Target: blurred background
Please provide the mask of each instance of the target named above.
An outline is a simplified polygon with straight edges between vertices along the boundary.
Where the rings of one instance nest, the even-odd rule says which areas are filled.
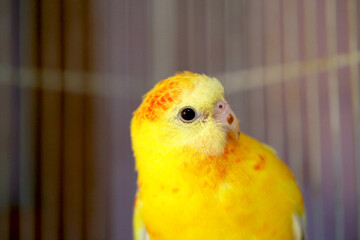
[[[283,160],[291,167],[305,196],[308,220],[308,235],[310,240],[347,240],[360,239],[360,101],[359,96],[360,2],[355,0],[246,0],[0,0],[0,239],[44,240],[79,239],[132,239],[132,210],[136,181],[129,132],[129,126],[132,113],[141,102],[141,96],[157,82],[179,71],[188,70],[215,76],[224,84],[227,98],[240,119],[241,130],[275,147]]]

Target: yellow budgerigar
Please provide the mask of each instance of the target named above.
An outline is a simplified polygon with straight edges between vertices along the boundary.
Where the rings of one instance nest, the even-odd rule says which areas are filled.
[[[132,144],[136,161],[136,169],[138,173],[138,187],[134,205],[134,240],[155,240],[294,240],[305,239],[304,234],[305,217],[303,199],[292,173],[271,148],[241,132],[239,128],[239,121],[224,96],[224,89],[218,80],[204,75],[184,71],[160,82],[144,96],[143,102],[134,113],[131,125]]]

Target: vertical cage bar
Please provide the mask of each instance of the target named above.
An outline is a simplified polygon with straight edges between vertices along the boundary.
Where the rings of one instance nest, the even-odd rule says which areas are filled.
[[[62,19],[63,29],[63,41],[64,67],[63,84],[64,88],[63,99],[63,160],[63,215],[64,239],[84,239],[84,222],[83,215],[84,208],[83,204],[84,192],[84,169],[85,165],[84,158],[84,141],[83,137],[84,125],[84,99],[83,95],[84,89],[84,58],[83,38],[84,28],[83,23],[84,11],[84,7],[81,1],[63,0],[63,15]]]
[[[283,43],[284,47],[283,60],[283,64],[293,64],[293,68],[283,68],[282,76],[284,83],[285,100],[286,132],[287,160],[300,186],[303,187],[303,160],[301,132],[300,100],[299,84],[300,78],[291,79],[291,76],[299,76],[300,71],[299,58],[299,49],[298,10],[298,3],[294,1],[282,1],[283,9]]]
[[[340,116],[340,133],[342,153],[343,187],[342,191],[344,203],[344,224],[345,239],[353,239],[357,232],[357,220],[356,211],[353,210],[357,207],[356,198],[356,182],[354,138],[353,120],[351,88],[351,72],[349,58],[348,56],[350,48],[349,43],[349,24],[348,20],[349,16],[347,1],[337,1],[336,5],[337,17],[336,23],[337,25],[337,52],[341,57],[339,62],[341,63],[338,70],[338,76]]]
[[[9,10],[11,13],[11,27],[10,36],[11,42],[10,49],[10,64],[12,68],[11,76],[12,84],[10,87],[10,116],[11,122],[9,126],[11,135],[9,139],[10,143],[10,200],[10,226],[9,239],[19,239],[21,234],[20,223],[20,155],[20,139],[21,137],[20,132],[21,102],[20,103],[21,93],[19,87],[19,83],[20,75],[18,70],[20,66],[20,55],[21,57],[20,48],[20,1],[18,0],[13,1]]]
[[[332,156],[335,182],[335,219],[336,239],[340,240],[344,239],[344,209],[342,191],[343,187],[342,164],[341,154],[340,123],[339,101],[339,97],[337,73],[337,67],[338,63],[335,59],[334,63],[330,61],[328,63],[329,98],[330,108],[330,120],[331,132]],[[329,57],[336,56],[337,54],[337,39],[336,20],[337,16],[336,9],[336,4],[335,0],[329,0],[326,5],[326,26],[327,52]]]
[[[248,10],[249,12],[247,20],[248,24],[247,32],[248,36],[247,40],[248,48],[248,69],[244,69],[250,72],[247,76],[250,86],[256,86],[256,82],[260,82],[257,87],[249,88],[249,123],[249,133],[260,141],[266,141],[266,132],[267,120],[265,112],[265,97],[264,74],[264,66],[265,62],[264,56],[265,48],[264,44],[265,34],[263,22],[264,22],[264,5],[262,1],[250,1],[248,4]]]
[[[204,73],[206,72],[207,54],[206,47],[208,43],[208,39],[206,37],[206,32],[209,26],[207,26],[206,21],[206,9],[203,2],[198,1],[194,1],[188,0],[188,35],[189,47],[188,51],[189,63],[189,70],[195,72]]]
[[[38,188],[36,180],[36,176],[39,170],[37,162],[39,157],[37,151],[37,142],[36,137],[38,125],[36,123],[39,103],[36,94],[37,79],[36,62],[38,55],[36,43],[37,39],[36,32],[36,3],[33,1],[20,1],[20,44],[20,67],[16,70],[19,71],[20,107],[20,170],[20,239],[27,240],[35,239],[40,236],[36,231],[36,213],[36,204],[37,199],[36,194]]]
[[[308,143],[309,157],[308,161],[309,165],[310,188],[312,204],[313,218],[314,239],[323,239],[323,226],[321,192],[322,187],[321,176],[322,175],[321,168],[320,138],[319,123],[319,110],[318,87],[318,75],[316,74],[305,78],[308,116],[308,137],[307,141]],[[318,50],[317,45],[317,26],[316,21],[317,9],[316,2],[307,0],[304,6],[304,21],[305,57],[306,61],[318,58],[317,54]],[[312,68],[317,68],[317,66],[306,65]],[[305,73],[309,72],[309,69],[305,68]]]
[[[176,20],[177,18],[176,3],[174,0],[164,1],[154,0],[151,5],[152,9],[152,44],[152,64],[153,72],[152,81],[149,87],[150,88],[156,83],[161,80],[166,78],[171,75],[176,71],[176,53],[177,35]]]
[[[206,37],[207,41],[206,52],[206,56],[207,66],[206,73],[213,76],[216,74],[223,73],[225,70],[225,56],[226,52],[225,50],[227,46],[225,42],[227,36],[225,24],[226,23],[225,12],[225,1],[216,1],[208,0],[205,2],[206,14]],[[238,48],[234,45],[233,49],[235,52]],[[231,22],[228,23],[231,25]]]
[[[189,47],[189,40],[188,33],[189,35],[188,27],[189,29],[188,12],[189,10],[188,5],[188,1],[184,0],[177,0],[177,6],[176,4],[177,12],[177,22],[176,20],[177,44],[176,55],[177,57],[176,62],[176,66],[179,71],[183,71],[184,70],[189,69],[189,59],[188,55]]]
[[[226,23],[224,33],[224,48],[225,56],[223,60],[225,66],[223,72],[217,74],[217,77],[222,80],[228,100],[232,104],[233,108],[240,120],[240,128],[247,133],[249,126],[249,106],[248,99],[250,94],[246,91],[242,91],[242,87],[247,86],[248,80],[246,74],[246,70],[247,56],[246,51],[244,48],[247,39],[244,21],[247,17],[247,9],[246,1],[231,1],[227,0],[224,5],[224,20]]]
[[[12,68],[10,67],[11,41],[10,37],[11,31],[11,13],[10,9],[11,5],[11,1],[5,0],[0,2],[0,20],[1,24],[0,31],[0,46],[2,46],[2,50],[0,52],[0,108],[2,115],[0,118],[0,162],[0,239],[9,239],[10,221],[10,167],[11,160],[10,155],[10,141],[11,131],[10,127],[11,123],[10,115],[11,103],[10,95],[11,79],[11,74]]]
[[[41,235],[42,239],[62,239],[62,196],[61,192],[62,184],[61,176],[62,166],[62,125],[62,96],[61,92],[62,86],[62,76],[61,71],[62,61],[61,8],[61,0],[50,1],[41,1],[41,59],[42,64],[41,77],[41,83],[40,87],[44,90],[41,98],[42,104],[41,115],[42,120],[41,133],[41,158],[43,159],[41,169],[41,181],[42,197],[41,195],[42,210],[41,214],[42,222]]]
[[[110,164],[110,152],[108,147],[110,143],[109,136],[109,111],[108,100],[110,80],[109,74],[110,62],[111,58],[109,57],[110,49],[110,22],[111,14],[109,4],[109,0],[100,1],[96,0],[89,0],[89,6],[91,26],[90,37],[92,43],[90,52],[89,67],[96,74],[91,74],[87,80],[86,85],[89,94],[98,95],[93,99],[94,107],[94,139],[90,141],[90,146],[94,145],[94,149],[88,151],[89,155],[94,154],[92,158],[93,162],[87,161],[86,177],[86,181],[93,184],[92,188],[87,184],[86,199],[86,211],[88,215],[86,234],[86,239],[111,239],[111,215],[110,202],[111,183],[109,174]],[[90,160],[88,155],[86,160]],[[126,7],[123,11],[127,11]],[[117,44],[123,44],[122,42]]]
[[[275,148],[280,158],[284,157],[284,129],[283,127],[284,123],[283,119],[284,109],[282,102],[282,84],[278,82],[272,82],[281,79],[281,55],[282,51],[281,38],[281,18],[280,20],[281,6],[279,0],[273,1],[264,1],[264,20],[265,42],[265,66],[266,66],[264,75],[265,83],[265,102],[267,126],[266,131],[266,141]],[[269,71],[269,66],[278,66]]]
[[[360,215],[360,154],[360,111],[359,76],[358,61],[359,57],[358,44],[359,44],[357,26],[357,19],[359,2],[355,0],[348,0],[347,3],[348,16],[347,23],[349,27],[348,35],[349,47],[350,76],[351,88],[353,125],[354,157],[356,169],[356,185],[357,207],[357,238],[360,239],[360,223],[359,219]]]

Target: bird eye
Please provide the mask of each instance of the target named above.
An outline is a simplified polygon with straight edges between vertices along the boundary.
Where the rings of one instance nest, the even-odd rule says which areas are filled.
[[[188,123],[192,122],[196,119],[197,115],[196,111],[191,107],[185,107],[180,110],[179,115],[180,120],[186,123]]]

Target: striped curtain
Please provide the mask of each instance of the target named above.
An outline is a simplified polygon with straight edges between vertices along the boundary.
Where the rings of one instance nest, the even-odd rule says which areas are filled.
[[[360,23],[360,1],[350,0],[166,0],[0,0],[0,239],[58,240],[65,239],[132,239],[132,209],[136,183],[129,129],[131,114],[141,102],[141,97],[157,82],[179,71],[188,70],[215,76],[223,83],[227,97],[241,121],[240,126],[243,131],[273,146],[284,161],[291,167],[305,196],[308,224],[308,238],[314,240],[341,240],[360,239],[360,83],[359,79]]]

